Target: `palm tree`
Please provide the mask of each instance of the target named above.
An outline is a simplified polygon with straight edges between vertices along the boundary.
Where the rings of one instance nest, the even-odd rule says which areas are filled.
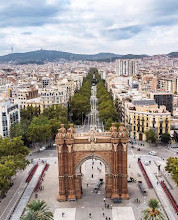
[[[34,200],[33,201],[27,204],[27,211],[23,217],[22,216],[21,220],[53,220],[53,216],[52,212],[50,212],[45,202],[46,201]]]
[[[159,201],[156,199],[150,199],[148,202],[148,206],[149,208],[143,211],[143,219],[146,220],[165,220],[165,218],[163,214],[159,211]]]

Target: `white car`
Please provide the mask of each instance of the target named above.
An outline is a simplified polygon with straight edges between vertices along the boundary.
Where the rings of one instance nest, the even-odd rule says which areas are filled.
[[[46,149],[47,148],[44,147],[40,148],[40,151],[42,151]]]
[[[149,161],[144,161],[144,163],[147,167],[149,165]]]
[[[157,153],[154,151],[149,152],[150,155],[157,156]]]

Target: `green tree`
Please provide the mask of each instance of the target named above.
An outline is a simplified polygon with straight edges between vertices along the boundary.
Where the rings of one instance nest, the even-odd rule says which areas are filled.
[[[116,121],[113,121],[112,118],[109,118],[106,122],[105,126],[105,130],[109,131],[112,125],[112,123],[115,123],[115,125],[117,128],[118,129],[120,125],[120,123]]]
[[[35,115],[37,117],[40,113],[38,108],[36,107],[29,106],[25,109],[21,109],[21,119],[23,119],[27,120],[27,121],[29,125],[32,120]]]
[[[111,123],[115,121],[118,121],[118,113],[113,101],[109,93],[105,87],[104,82],[99,77],[99,83],[97,85],[97,93],[98,103],[99,117],[101,121],[106,122],[105,127],[106,130],[109,130]]]
[[[150,199],[148,202],[148,206],[149,208],[143,211],[143,219],[146,220],[165,220],[165,219],[164,215],[160,212],[159,207],[160,209],[159,202],[157,199]]]
[[[166,168],[165,166],[166,171],[170,172],[172,175],[173,180],[176,182],[176,183],[178,187],[178,158],[170,157],[167,159]]]
[[[156,132],[155,134],[154,130],[150,129],[149,130],[145,132],[146,136],[146,141],[150,143],[156,143],[158,138]]]
[[[10,184],[11,180],[11,179],[16,173],[19,170],[25,169],[26,165],[30,162],[26,159],[26,157],[29,153],[29,151],[27,147],[25,147],[23,142],[21,139],[21,137],[17,137],[10,140],[9,138],[0,138],[0,194],[4,193],[8,188]]]
[[[165,133],[161,135],[161,142],[164,144],[168,144],[170,142],[171,138],[170,134],[169,133]]]
[[[90,112],[90,104],[91,88],[93,76],[93,72],[90,70],[87,76],[84,80],[82,86],[78,92],[71,98],[69,105],[69,111],[71,115],[72,113],[72,119],[76,124],[80,124],[82,123],[82,119],[84,119],[86,115]]]
[[[60,127],[61,122],[63,124],[66,124],[64,123],[59,121],[56,119],[50,119],[48,123],[51,131],[51,134],[53,138],[54,139],[57,133],[57,129],[61,128]]]
[[[60,120],[60,118],[67,118],[67,108],[61,105],[54,105],[48,108],[45,108],[43,112],[43,115],[47,117],[49,120],[52,119]]]
[[[47,206],[47,204],[42,200],[43,201],[38,200],[35,200],[31,201],[31,202],[27,204],[27,209],[25,215],[20,219],[23,220],[33,220],[31,219],[38,220],[51,220],[53,219],[53,215],[52,213]]]
[[[10,136],[11,138],[18,137],[23,135],[23,131],[22,127],[20,123],[14,123],[10,128]]]

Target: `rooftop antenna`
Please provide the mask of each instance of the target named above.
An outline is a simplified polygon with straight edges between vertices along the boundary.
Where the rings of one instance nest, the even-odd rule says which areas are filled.
[[[13,54],[13,46],[11,46],[11,51]]]

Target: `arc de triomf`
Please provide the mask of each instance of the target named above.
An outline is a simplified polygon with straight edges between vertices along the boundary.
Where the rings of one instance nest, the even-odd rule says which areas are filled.
[[[113,122],[111,129],[110,127],[110,132],[102,132],[102,133],[91,131],[88,133],[75,133],[72,123],[66,133],[63,123],[60,129],[58,129],[58,133],[55,140],[57,147],[58,156],[59,176],[59,193],[58,200],[62,201],[80,199],[82,196],[82,181],[81,166],[86,160],[94,158],[99,160],[104,163],[106,172],[105,179],[105,187],[106,197],[113,199],[118,198],[125,199],[129,199],[127,183],[127,158],[128,136],[126,129],[122,123],[118,130]]]

